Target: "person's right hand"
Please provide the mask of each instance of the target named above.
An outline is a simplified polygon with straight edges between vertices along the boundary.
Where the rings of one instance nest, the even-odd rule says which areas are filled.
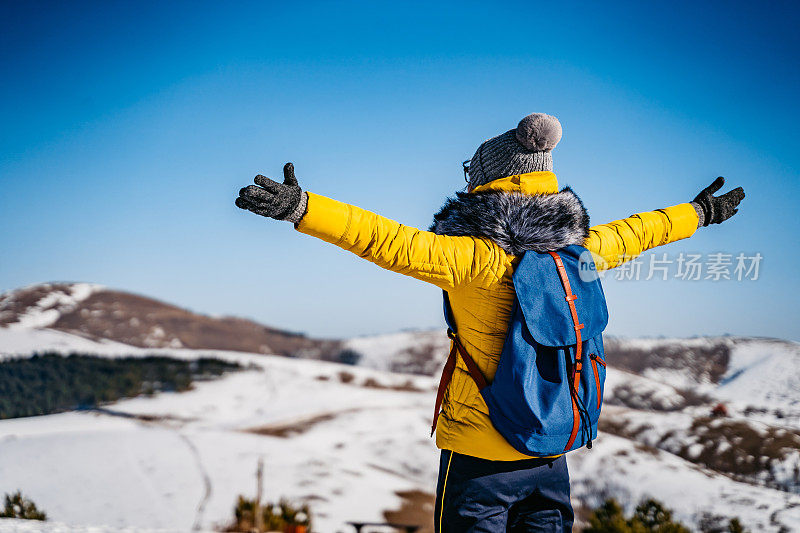
[[[254,182],[258,185],[250,185],[240,189],[238,197],[235,202],[236,206],[262,216],[274,218],[280,220],[285,220],[295,223],[299,222],[305,211],[307,196],[301,189],[294,174],[294,168],[292,163],[287,163],[283,168],[284,178],[283,183],[279,183],[259,174],[255,177]]]
[[[720,176],[710,185],[701,191],[695,198],[692,203],[697,211],[700,219],[697,227],[706,226],[710,224],[718,224],[728,219],[738,212],[738,206],[741,201],[745,197],[745,193],[742,187],[738,187],[726,193],[719,196],[712,196],[725,184],[725,178]]]

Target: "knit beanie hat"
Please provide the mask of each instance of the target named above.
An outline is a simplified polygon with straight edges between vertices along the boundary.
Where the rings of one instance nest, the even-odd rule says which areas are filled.
[[[523,118],[516,128],[488,140],[479,146],[469,164],[468,171],[470,189],[499,178],[537,171],[552,171],[552,162],[551,151],[562,138],[562,127],[557,118],[546,114],[534,113]]]

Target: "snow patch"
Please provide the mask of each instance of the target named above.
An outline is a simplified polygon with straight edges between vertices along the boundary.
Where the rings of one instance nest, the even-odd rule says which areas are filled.
[[[0,327],[0,360],[12,357],[26,357],[36,353],[52,352],[64,354],[79,353],[107,356],[134,355],[142,351],[142,349],[121,343],[105,340],[98,341],[92,340],[76,335],[50,329],[38,329],[4,328]]]
[[[720,398],[742,404],[775,408],[795,407],[800,408],[800,349],[800,343],[792,342],[773,342],[765,341],[744,341],[733,346],[729,367],[715,393]]]
[[[53,287],[51,291],[25,310],[18,318],[17,322],[9,324],[7,328],[20,329],[47,328],[56,322],[62,314],[72,311],[81,302],[85,300],[94,293],[106,288],[100,285],[85,283],[74,283],[64,286],[57,287],[48,284],[36,287]],[[18,292],[31,289],[26,288],[7,294],[4,300],[12,300]]]
[[[416,350],[427,355],[430,350],[441,355],[440,360],[443,365],[447,356],[449,345],[449,340],[444,330],[402,332],[390,334],[351,338],[345,342],[344,347],[358,353],[362,356],[358,363],[361,366],[381,370],[392,370],[391,366],[409,362]]]
[[[739,516],[743,524],[752,531],[778,532],[783,525],[786,531],[800,531],[800,496],[731,480],[726,476],[702,468],[669,453],[641,450],[634,441],[606,434],[600,434],[592,450],[581,449],[568,455],[573,496],[597,504],[600,497],[613,496],[624,502],[629,513],[642,498],[655,497],[673,510],[675,518],[694,528],[703,511],[728,517]]]

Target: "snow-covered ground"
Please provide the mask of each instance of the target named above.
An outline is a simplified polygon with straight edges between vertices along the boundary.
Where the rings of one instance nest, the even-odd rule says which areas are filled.
[[[727,477],[696,466],[674,455],[657,450],[643,450],[633,441],[602,433],[596,441],[592,450],[583,449],[569,455],[569,462],[573,497],[598,505],[605,496],[615,496],[619,501],[626,502],[629,513],[643,497],[655,497],[672,509],[676,518],[687,524],[694,525],[704,512],[730,517],[739,516],[745,526],[753,532],[779,531],[782,525],[786,527],[785,531],[800,531],[800,496],[793,494],[734,481]]]
[[[307,360],[227,352],[135,348],[117,343],[98,342],[50,330],[0,328],[0,355],[28,354],[33,350],[80,351],[111,356],[162,353],[186,359],[210,355],[242,363],[249,368],[214,381],[198,383],[193,391],[123,400],[99,412],[78,412],[0,421],[0,491],[21,490],[47,512],[52,522],[44,524],[0,520],[0,531],[57,532],[213,530],[230,519],[237,494],[255,495],[255,473],[260,457],[265,463],[264,487],[266,500],[283,497],[311,503],[317,532],[350,532],[346,520],[381,520],[383,511],[401,506],[397,491],[416,489],[434,492],[438,454],[428,432],[436,379]],[[800,531],[800,495],[737,481],[666,452],[642,445],[651,436],[644,431],[639,442],[602,432],[591,449],[569,454],[575,507],[600,503],[605,496],[616,496],[633,506],[642,496],[653,496],[674,510],[676,518],[693,525],[703,512],[739,517],[751,531]],[[717,388],[724,392],[738,383],[774,383],[768,372],[784,377],[780,391],[791,404],[793,380],[771,357],[795,358],[796,352],[773,355],[738,353],[734,348],[729,379]],[[684,429],[705,407],[685,408],[679,412],[645,412],[607,405],[603,416],[608,419],[643,420],[662,431]],[[626,383],[668,408],[681,403],[670,378],[668,383],[610,368],[607,390]],[[377,367],[379,352],[402,345],[404,333],[373,342],[357,341]],[[765,406],[786,403],[765,395]],[[740,412],[731,391],[734,415]]]
[[[72,334],[51,329],[40,329],[6,328],[0,327],[0,361],[14,356],[28,356],[34,353],[54,352],[66,354],[72,352],[87,354],[108,356],[145,354],[142,349],[109,340],[96,341]],[[152,349],[146,353],[153,353]]]
[[[410,331],[379,335],[358,337],[350,339],[345,342],[344,347],[353,350],[361,355],[358,365],[380,370],[393,371],[402,371],[414,373],[433,374],[444,361],[432,360],[428,354],[446,354],[449,346],[449,339],[444,330],[429,330],[427,331]]]
[[[719,397],[735,403],[745,403],[781,409],[788,409],[800,412],[800,350],[797,343],[782,343],[752,340],[739,343],[732,352],[728,370],[716,391]]]
[[[255,495],[255,473],[259,458],[265,459],[265,498],[275,500],[283,496],[312,503],[316,532],[347,531],[346,520],[381,521],[382,511],[401,506],[395,491],[411,489],[431,490],[435,483],[436,448],[427,436],[433,384],[431,378],[390,374],[320,362],[217,351],[214,355],[257,367],[210,382],[201,382],[191,392],[125,400],[108,407],[108,412],[78,412],[0,421],[0,483],[6,491],[21,489],[57,522],[79,526],[125,527],[187,531],[198,526],[209,530],[230,520],[237,494]],[[410,382],[424,392],[408,392],[376,388],[374,384],[406,387]],[[341,383],[341,372],[352,375],[352,382]],[[373,387],[363,387],[369,377]],[[126,415],[147,415],[132,419]]]

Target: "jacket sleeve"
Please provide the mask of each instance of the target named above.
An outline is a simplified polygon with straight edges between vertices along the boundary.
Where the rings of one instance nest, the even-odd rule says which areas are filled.
[[[646,250],[692,236],[697,229],[698,215],[694,208],[688,202],[663,209],[636,214],[624,219],[591,227],[584,246],[592,252],[598,269],[603,270],[613,268],[636,257]]]
[[[347,250],[385,269],[431,283],[445,290],[454,290],[479,278],[491,275],[491,266],[500,260],[498,250],[488,240],[479,238],[445,236],[407,226],[363,209],[319,195],[308,192],[308,203],[306,213],[295,227],[298,231],[318,238]]]

